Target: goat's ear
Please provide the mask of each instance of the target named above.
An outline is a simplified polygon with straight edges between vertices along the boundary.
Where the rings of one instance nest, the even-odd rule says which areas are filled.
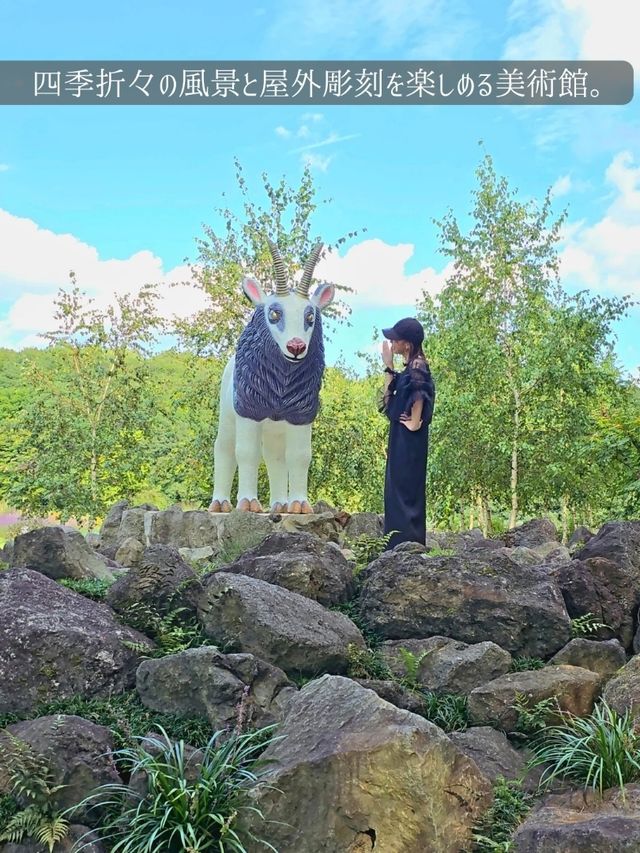
[[[264,300],[264,294],[259,284],[255,278],[251,277],[245,277],[242,282],[242,287],[243,291],[250,301],[255,305],[261,304]]]
[[[310,301],[320,309],[321,311],[330,305],[335,296],[335,287],[333,283],[324,282],[320,284],[312,296]]]

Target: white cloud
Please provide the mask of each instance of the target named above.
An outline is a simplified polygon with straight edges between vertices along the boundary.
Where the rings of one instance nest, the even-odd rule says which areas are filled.
[[[588,224],[584,219],[564,229],[565,247],[560,256],[562,277],[568,281],[575,280],[592,287],[617,293],[628,293],[640,297],[640,166],[636,166],[630,151],[622,151],[615,155],[605,172],[605,180],[613,192],[612,200],[602,218],[593,224]]]
[[[354,306],[378,307],[387,306],[413,306],[425,290],[433,294],[439,292],[452,269],[452,264],[439,272],[429,266],[416,273],[408,274],[405,267],[414,254],[414,245],[409,243],[390,245],[378,238],[364,240],[351,247],[343,257],[334,252],[327,254],[318,265],[315,276],[354,288],[355,293],[346,295],[344,299]]]
[[[6,211],[0,210],[0,290],[6,298],[14,297],[6,318],[0,322],[0,345],[14,346],[16,333],[23,333],[23,339],[33,341],[34,335],[54,329],[54,300],[60,288],[70,289],[69,271],[74,270],[79,288],[94,299],[95,307],[102,309],[113,303],[115,294],[136,293],[144,283],[157,283],[160,296],[157,308],[164,317],[178,316],[187,317],[206,303],[202,293],[191,285],[191,272],[188,266],[180,266],[165,271],[162,260],[146,249],[126,259],[101,259],[96,248],[69,234],[58,234],[38,226],[33,220],[14,216]],[[187,282],[174,288],[170,282]]]
[[[550,190],[552,197],[559,197],[565,195],[571,191],[572,187],[572,181],[571,176],[567,174],[560,177],[555,181]]]
[[[291,131],[285,127],[280,125],[275,128],[276,135],[282,138],[289,138],[291,135]]]
[[[311,153],[302,153],[301,160],[304,166],[308,166],[313,169],[314,168],[320,170],[318,171],[326,172],[331,161],[334,157],[330,156],[322,157],[324,156]]]
[[[9,170],[9,165],[4,163],[0,163],[0,172],[4,172]]]

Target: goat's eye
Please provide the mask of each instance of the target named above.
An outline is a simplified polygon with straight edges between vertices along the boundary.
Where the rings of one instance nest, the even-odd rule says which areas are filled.
[[[306,316],[306,321],[308,325],[312,325],[314,321],[314,313],[312,312],[308,312]]]
[[[270,321],[275,323],[276,322],[280,319],[281,315],[281,313],[275,309],[271,309],[268,314],[268,317]]]

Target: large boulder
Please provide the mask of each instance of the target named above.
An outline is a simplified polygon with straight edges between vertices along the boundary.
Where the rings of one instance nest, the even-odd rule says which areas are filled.
[[[570,638],[570,621],[558,586],[543,568],[521,566],[502,554],[467,552],[460,555],[430,558],[419,554],[393,552],[384,554],[364,571],[361,598],[361,613],[372,629],[389,639],[423,638],[435,635],[450,637],[470,644],[491,641],[515,655],[546,658],[560,649]]]
[[[466,694],[475,688],[508,672],[512,663],[511,655],[492,642],[468,644],[445,637],[436,636],[426,639],[413,639],[385,641],[380,648],[380,654],[397,678],[405,678],[412,673],[407,671],[407,659],[410,667],[416,668],[415,682],[425,689],[437,692]]]
[[[245,721],[259,727],[279,722],[289,701],[297,689],[287,678],[283,671],[249,654],[223,654],[217,648],[204,646],[158,659],[145,660],[138,668],[136,686],[143,704],[156,711],[184,717],[207,717],[215,729],[231,727],[236,723],[240,703],[244,702]]]
[[[41,702],[69,698],[77,694],[88,696],[107,696],[134,686],[139,654],[126,644],[142,644],[151,648],[154,644],[141,634],[118,623],[111,608],[75,593],[37,572],[16,568],[0,573],[0,712],[15,711],[29,711]]]
[[[124,511],[130,507],[129,501],[125,500],[121,500],[110,507],[106,514],[100,532],[99,547],[112,547],[117,544],[120,525]]]
[[[424,696],[419,692],[407,687],[395,680],[353,678],[354,681],[364,687],[375,692],[379,697],[401,709],[409,711],[416,714],[423,715],[425,708]]]
[[[353,622],[341,613],[329,611],[313,600],[275,585],[257,579],[225,572],[217,572],[205,576],[198,606],[198,617],[207,633],[217,644],[253,654],[279,667],[289,674],[304,674],[314,676],[322,672],[344,673],[348,667],[350,646],[364,648],[365,644],[362,635]]]
[[[560,709],[582,717],[588,716],[592,710],[602,682],[601,676],[589,670],[567,665],[560,665],[504,675],[472,691],[468,699],[469,716],[474,725],[494,725],[506,731],[516,731],[518,723],[518,712],[514,706],[519,695],[526,698],[529,708],[548,698],[555,698]]]
[[[269,746],[262,757],[269,762],[264,786],[258,789],[257,802],[267,821],[253,827],[281,853],[351,853],[378,850],[390,853],[458,853],[470,844],[473,824],[491,802],[490,782],[438,727],[409,712],[400,710],[348,678],[325,676],[306,685],[293,700],[279,733],[285,737]]]
[[[529,521],[507,531],[500,537],[507,547],[525,546],[530,548],[541,545],[545,543],[557,541],[557,531],[555,525],[548,518],[534,518]]]
[[[352,566],[348,563],[337,544],[325,541],[310,533],[297,533],[275,532],[266,537],[261,543],[243,554],[232,563],[224,567],[224,571],[249,576],[277,585],[315,600],[325,606],[343,603],[352,597],[355,586]]]
[[[345,527],[345,537],[348,542],[352,542],[361,537],[366,537],[370,539],[382,538],[384,526],[383,519],[379,514],[371,512],[358,512],[351,515]]]
[[[585,638],[574,638],[567,645],[552,657],[549,663],[554,665],[565,664],[581,667],[591,670],[605,677],[610,677],[627,663],[625,650],[618,640],[614,639],[605,641],[590,640]]]
[[[195,572],[182,558],[176,548],[164,545],[154,545],[145,549],[139,562],[113,584],[108,591],[105,601],[117,612],[124,613],[134,607],[145,606],[163,612],[169,609],[183,608],[195,611],[195,599],[199,585]]]
[[[550,795],[542,800],[519,827],[514,836],[514,849],[519,853],[636,853],[640,848],[640,785],[625,786],[624,792],[617,788],[605,790],[602,796],[592,790],[576,791]]]
[[[332,541],[340,544],[344,539],[344,529],[339,516],[331,512],[325,512],[318,514],[293,514],[283,515],[278,528],[285,532],[296,533],[304,532],[313,534],[326,541]]]
[[[574,554],[574,562],[563,568],[558,576],[571,615],[576,617],[591,612],[602,622],[610,627],[610,632],[601,632],[602,638],[613,635],[618,637],[627,649],[631,648],[634,634],[634,618],[640,602],[640,521],[616,521],[607,523]]]
[[[635,719],[640,718],[640,655],[634,655],[626,665],[619,670],[615,676],[608,681],[603,691],[603,697],[614,710],[621,714],[630,711]]]
[[[5,793],[9,791],[7,769],[14,755],[19,755],[23,747],[11,741],[7,733],[29,747],[35,755],[44,759],[50,772],[52,785],[61,787],[52,794],[51,805],[55,810],[60,811],[78,805],[100,785],[122,783],[111,754],[114,747],[111,730],[77,716],[54,715],[17,723],[0,732],[0,781]],[[73,819],[95,825],[101,812],[93,807],[74,811]],[[29,801],[25,799],[23,805],[28,805]]]
[[[113,580],[113,573],[106,567],[105,562],[85,540],[80,531],[60,526],[45,526],[15,537],[10,566],[25,568],[39,572],[55,580],[66,578],[77,579],[95,578]]]
[[[577,526],[569,538],[567,544],[569,551],[572,552],[580,550],[595,534],[588,528],[584,526]]]

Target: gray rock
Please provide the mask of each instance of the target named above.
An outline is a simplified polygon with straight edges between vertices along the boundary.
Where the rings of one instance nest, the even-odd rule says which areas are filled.
[[[530,791],[536,790],[538,783],[537,774],[529,773],[526,766],[531,754],[526,750],[517,750],[510,743],[504,733],[488,726],[470,727],[464,731],[451,733],[449,736],[456,746],[474,761],[484,775],[494,783],[500,777],[510,780],[519,780],[523,782],[524,789]]]
[[[605,790],[601,799],[598,793],[590,790],[553,794],[545,797],[520,826],[514,836],[515,850],[519,853],[636,853],[640,848],[640,786],[634,784],[625,786],[624,794],[617,788]]]
[[[274,584],[312,599],[325,606],[333,605],[345,602],[352,597],[355,587],[353,569],[335,543],[327,542],[312,534],[276,532],[266,537],[260,544],[241,555],[237,560],[223,568],[225,572],[241,574]]]
[[[567,546],[571,553],[572,552],[579,550],[594,536],[594,533],[588,528],[584,526],[578,526],[573,532],[568,541]]]
[[[108,696],[134,686],[139,656],[126,643],[144,644],[151,648],[153,644],[141,634],[118,623],[112,610],[107,606],[77,594],[37,572],[18,568],[0,572],[0,712],[29,711],[41,702],[69,698],[76,695],[91,696]]]
[[[401,709],[403,709],[419,715],[423,713],[424,709],[424,701],[419,694],[405,687],[396,681],[392,680],[372,679],[363,679],[358,678],[352,679],[363,687],[372,690],[382,699]]]
[[[605,641],[590,640],[585,638],[574,638],[548,662],[553,665],[564,664],[582,667],[593,671],[605,677],[610,677],[627,663],[626,652],[617,639]]]
[[[345,527],[345,536],[348,541],[352,541],[360,537],[365,536],[369,538],[378,538],[383,536],[383,524],[378,514],[371,512],[358,512],[351,515]]]
[[[502,554],[469,552],[445,558],[387,552],[364,570],[361,603],[362,614],[372,628],[388,639],[421,638],[437,635],[449,637],[468,643],[491,641],[515,655],[546,658],[560,649],[570,638],[570,621],[559,589],[544,568],[520,566]]]
[[[474,725],[492,724],[506,731],[517,731],[518,715],[514,705],[518,694],[525,696],[531,707],[543,700],[553,697],[557,700],[560,709],[582,717],[589,716],[603,680],[597,673],[579,667],[560,665],[504,675],[472,691],[468,699],[469,716]]]
[[[555,525],[548,518],[534,518],[527,522],[505,532],[501,538],[507,547],[514,547],[521,546],[534,547],[550,541],[557,541],[558,537]]]
[[[314,676],[323,671],[342,673],[346,671],[349,659],[349,645],[364,648],[364,641],[360,632],[344,614],[327,610],[311,599],[261,580],[224,572],[216,572],[203,578],[204,590],[198,605],[198,616],[208,636],[221,646],[237,646],[239,651],[251,653],[279,667],[289,674],[296,673]]]
[[[552,566],[552,573],[561,590],[569,615],[573,618],[591,614],[596,621],[609,627],[602,628],[592,635],[595,639],[619,638],[625,648],[629,648],[633,640],[633,619],[636,595],[633,585],[624,569],[612,561],[601,558],[595,558],[587,561],[573,560]]]
[[[115,560],[120,566],[129,567],[137,566],[140,562],[143,556],[145,550],[144,543],[133,537],[127,537],[117,549],[115,553]]]
[[[116,546],[123,512],[131,506],[127,500],[121,500],[112,506],[108,511],[103,522],[100,534],[100,546]]]
[[[258,789],[257,805],[263,810],[267,823],[258,822],[253,828],[282,853],[339,853],[376,850],[394,853],[458,853],[470,843],[473,823],[490,803],[490,782],[438,727],[412,713],[400,710],[349,679],[325,676],[306,685],[294,698],[280,731],[284,739],[270,745],[262,756],[270,762],[264,780],[272,786]]]
[[[278,722],[282,719],[286,707],[296,690],[283,671],[249,654],[222,654],[217,648],[204,646],[158,659],[144,661],[138,669],[136,685],[143,704],[156,711],[186,717],[200,716],[208,718],[214,729],[233,727],[236,723],[240,704],[245,694],[245,722],[260,727]]]
[[[176,549],[165,545],[154,545],[145,549],[140,561],[110,587],[106,597],[107,604],[122,614],[134,606],[145,605],[162,613],[170,609],[184,608],[195,613],[195,600],[200,589],[197,577],[193,570],[181,557]]]
[[[8,727],[6,732],[30,746],[34,753],[45,758],[50,771],[52,784],[62,787],[52,795],[51,804],[55,810],[60,811],[78,805],[97,787],[104,784],[122,783],[111,754],[114,748],[112,735],[109,729],[77,716],[55,715],[17,723]],[[0,730],[0,779],[6,771],[3,761],[9,759],[15,748],[4,732]],[[74,812],[73,819],[95,826],[100,817],[100,809],[84,809]],[[26,806],[30,801],[25,798],[21,805]]]
[[[380,648],[381,655],[392,671],[399,679],[408,676],[400,649],[404,648],[413,655],[416,665],[419,660],[416,682],[425,689],[437,692],[467,694],[475,688],[504,674],[509,672],[512,661],[511,655],[492,642],[484,642],[471,645],[445,637],[436,636],[426,639],[412,639],[389,641],[384,642]]]
[[[45,526],[17,536],[14,543],[11,566],[25,568],[39,572],[55,580],[66,578],[78,579],[98,578],[112,580],[113,575],[104,562],[86,542],[82,534],[76,530],[59,526]]]
[[[283,516],[279,524],[279,529],[285,532],[294,533],[312,533],[324,540],[341,544],[344,539],[344,530],[338,518],[332,511],[318,514],[291,514]]]
[[[621,714],[630,711],[634,718],[640,719],[640,654],[631,658],[628,663],[619,670],[614,677],[609,680],[603,690],[603,697],[614,710]]]

